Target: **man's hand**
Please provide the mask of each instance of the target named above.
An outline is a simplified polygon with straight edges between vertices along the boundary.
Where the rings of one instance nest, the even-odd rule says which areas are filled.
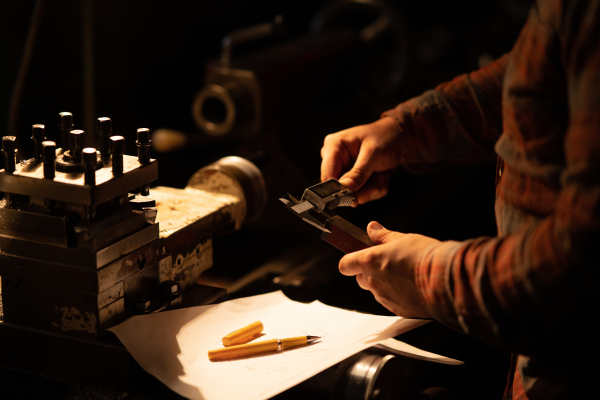
[[[373,123],[355,127],[329,135],[325,138],[324,145],[321,151],[322,160],[321,171],[321,180],[337,179],[355,193],[356,199],[352,206],[380,198],[387,194],[390,175],[392,170],[398,167],[400,159],[400,145],[399,140],[400,130],[395,120],[389,117],[385,117]]]
[[[371,222],[367,229],[369,236],[378,245],[360,251],[348,254],[340,260],[339,267],[341,274],[349,276],[355,276],[360,287],[373,293],[376,300],[391,311],[400,316],[411,318],[431,318],[421,304],[415,283],[415,267],[420,258],[433,248],[440,244],[439,240],[416,234],[404,234],[399,232],[389,231],[376,222]]]

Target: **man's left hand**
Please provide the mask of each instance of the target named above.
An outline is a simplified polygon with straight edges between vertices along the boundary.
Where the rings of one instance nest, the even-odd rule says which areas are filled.
[[[355,276],[360,287],[373,293],[376,300],[391,311],[400,316],[411,318],[431,318],[423,307],[420,300],[415,282],[415,268],[419,260],[429,251],[440,244],[439,240],[416,234],[406,234],[385,229],[378,222],[371,222],[366,229],[376,246],[346,255],[340,260],[339,267],[341,274],[349,276]]]

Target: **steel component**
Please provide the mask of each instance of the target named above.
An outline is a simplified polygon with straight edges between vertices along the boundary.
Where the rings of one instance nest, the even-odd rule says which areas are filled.
[[[322,182],[306,189],[302,197],[302,201],[307,201],[314,206],[315,206],[320,213],[327,208],[328,210],[332,210],[338,207],[346,207],[350,206],[355,197],[349,189],[334,179],[331,179],[325,182]]]
[[[349,253],[361,250],[375,245],[366,232],[339,216],[335,216],[327,220],[325,227],[329,232],[324,231],[320,234],[322,239],[345,253]]]
[[[77,161],[81,162],[81,151],[83,147],[84,131],[82,130],[73,130],[69,132],[69,151],[72,158],[73,162],[77,162]]]
[[[84,172],[85,167],[82,161],[82,150],[84,146],[84,136],[85,132],[82,130],[73,130],[69,132],[69,150],[65,151],[63,148],[63,152],[57,156],[56,165],[56,169],[63,172],[68,173],[67,176],[72,176],[73,173],[77,173]],[[99,156],[94,168],[101,169],[104,164]]]
[[[133,209],[134,197],[128,193],[140,187],[145,188],[158,177],[157,161],[149,158],[149,131],[142,128],[139,139],[141,157],[125,156],[124,139],[118,136],[110,140],[112,159],[105,166],[98,151],[84,147],[80,131],[73,130],[71,113],[61,113],[59,127],[63,131],[69,129],[73,144],[70,149],[58,153],[55,141],[42,141],[43,166],[30,161],[15,163],[15,137],[3,138],[3,151],[7,156],[7,172],[0,172],[0,191],[6,193],[5,201],[0,202],[0,280],[1,305],[0,342],[11,343],[20,350],[21,356],[15,357],[13,352],[0,353],[0,367],[68,379],[93,376],[101,384],[115,384],[115,375],[126,384],[129,358],[120,345],[105,335],[105,330],[137,312],[136,305],[151,295],[149,310],[154,311],[178,307],[186,298],[185,290],[193,290],[194,305],[222,297],[226,291],[197,286],[200,274],[212,265],[212,232],[230,226],[242,208],[242,199],[194,190],[179,190],[175,196],[163,195],[160,203],[142,197],[140,211]],[[114,368],[115,372],[103,374],[91,367],[86,374],[77,375],[79,369],[99,361],[105,370]],[[63,352],[25,351],[32,343],[42,343],[52,349],[59,345]],[[57,354],[71,354],[64,363],[76,362],[77,367],[55,369]],[[158,209],[165,214],[163,230],[156,219]],[[175,208],[180,208],[182,215],[172,222]],[[40,139],[38,127],[33,127],[33,137]],[[206,291],[207,297],[196,291]]]
[[[141,164],[147,164],[150,160],[150,149],[151,143],[150,136],[150,132],[148,128],[139,128],[137,131],[137,139],[136,144],[138,148],[138,159]]]
[[[59,115],[59,121],[58,126],[60,133],[60,145],[64,153],[69,147],[69,132],[74,128],[73,121],[73,115],[69,112],[60,112]]]
[[[15,172],[16,166],[16,155],[17,151],[16,144],[16,136],[4,136],[2,140],[2,150],[4,157],[5,162],[4,163],[4,172],[11,174]]]
[[[374,400],[379,398],[396,399],[401,399],[405,398],[406,384],[404,374],[404,369],[400,360],[393,355],[371,354],[367,352],[363,352],[352,358],[354,362],[346,372],[346,383],[343,398],[349,400]]]
[[[56,143],[52,141],[45,141],[42,143],[43,153],[43,178],[53,180],[55,177],[55,171],[56,149]]]
[[[95,186],[96,182],[96,173],[97,157],[97,153],[95,148],[85,148],[82,152],[82,159],[84,167],[84,185]]]
[[[197,96],[192,105],[192,115],[196,124],[204,130],[207,134],[214,136],[222,136],[238,129],[242,129],[246,124],[250,123],[255,112],[252,96],[244,85],[236,81],[228,81],[207,85]]]
[[[230,61],[232,57],[234,47],[241,44],[282,33],[283,31],[283,19],[281,15],[277,15],[274,19],[274,21],[235,31],[226,36],[222,41],[222,52],[220,60],[220,64],[226,67],[230,65]]]
[[[134,156],[124,156],[124,174],[117,177],[113,176],[112,171],[107,168],[103,168],[101,163],[97,162],[96,187],[87,187],[83,185],[84,179],[83,174],[57,170],[54,182],[39,180],[44,177],[40,169],[29,169],[22,165],[18,165],[14,174],[5,176],[0,181],[0,191],[8,192],[41,198],[47,198],[53,200],[81,205],[96,205],[114,199],[134,190],[158,178],[158,166],[155,160],[142,167]],[[57,166],[59,161],[60,155],[57,159]]]
[[[231,156],[223,158],[212,164],[199,170],[192,176],[188,182],[187,187],[213,192],[230,194],[243,200],[245,204],[244,214],[240,220],[249,221],[255,220],[263,211],[267,200],[267,192],[265,183],[263,179],[261,171],[251,162],[243,158]]]
[[[287,209],[299,218],[322,231],[321,238],[343,252],[348,253],[361,250],[375,245],[371,240],[366,232],[344,219],[334,214],[333,209],[342,206],[349,206],[354,198],[353,194],[347,187],[332,179],[307,188],[304,193],[301,202],[289,194],[279,199]]]
[[[32,135],[31,139],[33,140],[34,144],[33,148],[34,150],[34,157],[35,163],[40,163],[42,160],[42,143],[46,140],[45,131],[45,126],[42,124],[36,124],[32,126]]]
[[[147,184],[140,187],[140,195],[143,196],[149,196],[150,185]]]
[[[112,135],[112,120],[107,117],[102,117],[97,119],[96,129],[99,148],[101,158],[104,163],[107,163],[110,157],[110,137],[114,135]]]
[[[112,171],[114,175],[121,175],[123,172],[123,156],[125,152],[125,138],[122,136],[110,136],[110,146],[112,157]]]

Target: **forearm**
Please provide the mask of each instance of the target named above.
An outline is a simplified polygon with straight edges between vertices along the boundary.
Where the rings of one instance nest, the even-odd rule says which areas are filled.
[[[401,162],[404,167],[415,172],[432,170],[448,164],[462,164],[475,163],[493,159],[495,155],[493,149],[494,144],[500,136],[502,128],[501,121],[501,94],[502,82],[509,55],[509,53],[485,67],[475,72],[462,75],[419,96],[402,103],[395,108],[382,114],[395,119],[402,132]]]
[[[446,242],[423,256],[416,267],[415,278],[419,294],[424,307],[433,317],[452,328],[478,337],[498,347],[524,354],[537,354],[552,351],[558,341],[577,338],[584,344],[587,329],[585,320],[597,318],[597,266],[600,261],[590,239],[599,237],[598,233],[569,232],[560,217],[551,216],[527,226],[518,232],[503,237],[483,238],[462,242]],[[575,322],[582,330],[572,330]]]

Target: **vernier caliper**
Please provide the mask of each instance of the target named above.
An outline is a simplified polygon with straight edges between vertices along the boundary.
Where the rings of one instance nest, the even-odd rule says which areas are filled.
[[[280,199],[290,211],[303,220],[321,230],[321,238],[345,253],[349,253],[367,248],[374,245],[366,232],[334,213],[335,208],[343,206],[350,206],[355,197],[351,190],[334,179],[330,179],[306,189],[300,201],[288,194]]]

